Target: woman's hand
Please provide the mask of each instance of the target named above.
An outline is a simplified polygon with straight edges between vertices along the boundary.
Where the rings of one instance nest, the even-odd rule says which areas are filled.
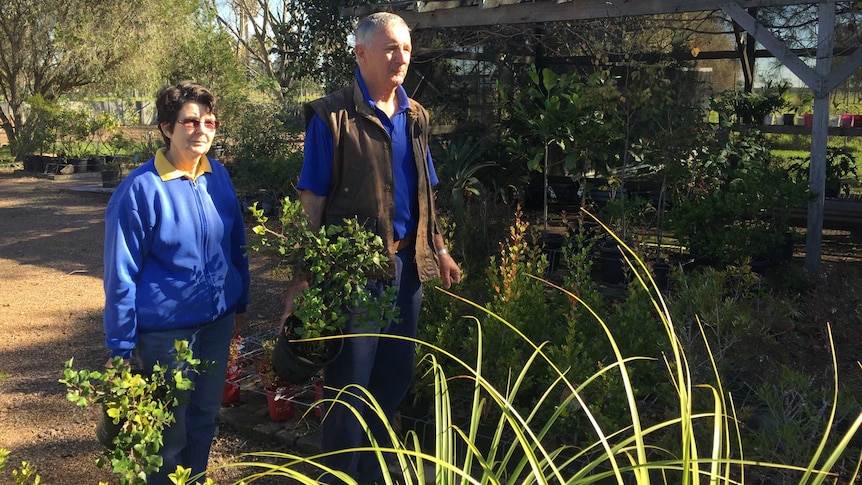
[[[232,338],[235,338],[241,335],[245,330],[247,326],[248,320],[248,313],[237,313],[235,316]]]

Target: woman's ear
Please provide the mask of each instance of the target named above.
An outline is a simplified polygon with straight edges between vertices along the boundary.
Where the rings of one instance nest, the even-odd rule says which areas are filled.
[[[167,130],[167,126],[172,126],[172,124],[165,122],[161,122],[163,123],[159,123],[159,128],[164,137],[171,138],[172,136],[172,131]]]

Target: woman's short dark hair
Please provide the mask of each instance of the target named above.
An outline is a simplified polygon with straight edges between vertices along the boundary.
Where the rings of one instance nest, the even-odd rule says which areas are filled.
[[[177,120],[178,114],[185,104],[191,102],[198,103],[208,108],[208,112],[218,117],[216,96],[207,88],[193,81],[183,81],[173,85],[169,85],[160,89],[156,96],[157,121],[159,125],[166,123],[172,126]],[[166,146],[170,149],[170,139],[161,131]]]

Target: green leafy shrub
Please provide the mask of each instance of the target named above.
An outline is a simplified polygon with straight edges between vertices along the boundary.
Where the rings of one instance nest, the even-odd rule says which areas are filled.
[[[674,280],[675,291],[668,301],[669,309],[675,320],[679,338],[688,355],[690,367],[696,379],[707,379],[712,375],[714,366],[726,378],[726,385],[737,385],[735,374],[741,366],[733,350],[742,340],[767,332],[765,326],[757,324],[763,315],[757,313],[757,302],[765,295],[759,274],[752,273],[748,265],[730,266],[722,270],[708,267],[678,275]]]
[[[850,196],[851,187],[858,185],[860,181],[855,154],[850,148],[827,146],[825,184],[825,197],[836,197],[840,194]],[[788,170],[799,183],[808,183],[811,159],[810,155],[803,157],[790,157]]]
[[[162,459],[158,454],[163,444],[162,435],[165,428],[176,420],[170,408],[180,402],[184,393],[194,388],[194,383],[186,376],[187,372],[204,372],[209,364],[194,358],[187,341],[176,341],[175,346],[176,367],[156,364],[147,376],[132,369],[130,362],[117,357],[112,360],[111,366],[102,371],[73,370],[73,358],[65,363],[64,377],[59,381],[67,386],[67,399],[80,407],[100,405],[119,430],[113,441],[114,448],[106,448],[96,463],[99,468],[110,467],[119,477],[122,484],[146,484],[146,475],[156,472],[162,466]]]
[[[222,160],[225,162],[237,191],[253,199],[275,204],[287,195],[294,192],[302,164],[302,141],[299,135],[304,129],[297,116],[286,111],[276,104],[262,104],[248,103],[232,117],[232,123],[227,125],[221,130],[220,135],[225,148]]]
[[[685,349],[676,337],[677,331],[666,303],[649,278],[637,280],[655,312],[642,325],[666,336],[660,346],[667,349],[658,365],[662,370],[664,399],[673,404],[660,420],[644,414],[638,395],[639,373],[632,365],[641,361],[653,361],[653,357],[623,352],[618,338],[628,339],[575,292],[535,278],[536,285],[551,288],[585,308],[593,318],[580,324],[599,326],[612,355],[601,368],[575,381],[568,374],[569,368],[551,359],[546,350],[552,342],[530,340],[517,327],[482,305],[441,290],[484,316],[470,320],[476,327],[478,348],[472,359],[429,345],[422,362],[434,385],[433,426],[430,443],[424,442],[416,432],[408,431],[402,438],[391,427],[387,429],[394,446],[383,448],[371,438],[371,446],[362,450],[375,453],[382,465],[384,483],[422,484],[430,480],[439,483],[546,483],[587,484],[608,482],[641,484],[720,483],[752,483],[750,477],[778,476],[763,473],[778,472],[799,484],[852,483],[859,477],[858,468],[843,466],[858,460],[858,451],[850,445],[862,425],[862,416],[857,407],[838,430],[836,399],[821,399],[812,391],[815,407],[801,416],[817,415],[819,426],[815,432],[802,431],[811,445],[806,452],[792,457],[779,454],[759,462],[746,451],[736,404],[715,370],[709,383],[694,379]],[[248,481],[269,477],[289,478],[311,484],[316,476],[327,471],[351,484],[352,478],[323,465],[324,455],[300,456],[288,453],[262,452],[251,456],[268,458],[266,463],[246,462],[227,465],[255,468],[247,477]],[[509,329],[527,350],[525,365],[512,370],[511,378],[498,388],[486,376],[502,349],[487,345],[483,338],[487,326],[479,323],[490,316]],[[613,374],[618,385],[615,397],[624,404],[625,418],[615,425],[604,422],[593,410],[596,403],[589,399],[590,388]],[[559,441],[551,438],[563,418],[584,421],[586,431]],[[538,367],[548,367],[554,377],[547,388],[525,386]],[[362,397],[368,408],[388,422],[371,394],[357,386],[343,391]],[[648,267],[627,248],[633,274],[645,274]],[[459,394],[466,385],[470,392],[466,399],[453,394],[456,382]],[[542,406],[555,409],[550,415],[540,412]],[[780,382],[775,389],[788,388]]]
[[[806,184],[793,179],[786,170],[773,163],[766,140],[758,133],[752,131],[734,132],[720,125],[705,127],[699,132],[705,142],[703,147],[671,169],[671,206],[667,214],[668,226],[680,242],[694,255],[706,257],[720,264],[738,263],[747,258],[760,258],[772,253],[785,242],[790,229],[789,219],[793,209],[807,201],[809,194]]]
[[[814,378],[783,364],[775,377],[764,383],[756,389],[752,415],[746,421],[742,437],[748,457],[757,461],[785,463],[804,463],[819,455],[819,447],[825,445],[829,448],[839,447],[839,436],[827,435],[823,438],[825,443],[820,442],[823,430],[831,427],[845,429],[851,426],[859,405],[838,390],[821,386]],[[759,468],[752,471],[751,476],[763,483],[788,484],[797,482],[798,472],[778,468]],[[853,483],[848,477],[856,465],[852,459],[846,457],[837,464],[842,476],[841,483]],[[858,444],[852,444],[851,448],[858,450]]]
[[[379,236],[363,228],[357,219],[345,219],[341,225],[329,224],[316,231],[311,229],[302,202],[285,197],[282,202],[278,227],[274,229],[267,226],[269,219],[255,203],[252,211],[258,223],[252,230],[261,238],[252,248],[256,250],[268,246],[274,247],[282,261],[297,268],[294,277],[298,277],[300,272],[308,276],[309,288],[296,296],[295,314],[304,325],[295,331],[300,338],[311,339],[331,335],[344,328],[350,319],[354,318],[358,328],[367,328],[371,325],[389,321],[398,314],[394,304],[397,288],[391,284],[380,298],[375,298],[366,286],[370,277],[384,277],[389,261],[383,241]]]
[[[106,137],[110,137],[117,132],[120,124],[110,113],[104,112],[93,113],[85,110],[69,109],[61,109],[56,121],[56,128],[57,137],[55,149],[62,156],[70,158],[82,158],[88,155],[101,154],[105,148],[102,139]]]
[[[517,322],[519,332],[531,339],[546,339],[552,342],[558,342],[564,339],[563,308],[566,301],[557,294],[547,294],[542,287],[535,284],[531,275],[545,275],[549,268],[549,262],[540,245],[536,243],[540,235],[517,212],[508,240],[502,245],[499,259],[492,256],[488,269],[488,283],[491,294],[487,307],[490,313],[508,321]],[[511,378],[511,374],[524,367],[530,351],[518,335],[499,322],[496,317],[488,316],[480,320],[484,333],[484,345],[488,348],[507,350],[495,355],[493,364],[487,368],[486,376],[489,381],[502,388]],[[548,377],[547,371],[537,366],[522,385],[526,388],[523,396],[533,396],[534,386],[543,387]],[[466,342],[466,348],[473,356],[479,347],[479,336],[473,327]]]
[[[20,160],[25,154],[42,154],[52,149],[56,141],[57,133],[57,124],[63,110],[56,101],[48,101],[41,95],[37,94],[28,99],[30,110],[26,122],[18,130],[17,137],[10,140],[10,146],[11,154]]]
[[[23,461],[19,468],[13,469],[11,472],[13,483],[16,485],[24,485],[29,484],[38,485],[41,483],[41,479],[33,465],[26,461]],[[6,463],[10,454],[9,450],[0,448],[0,477],[5,471]]]
[[[719,119],[744,124],[761,124],[767,115],[780,112],[792,105],[787,97],[790,86],[786,83],[776,83],[768,82],[759,92],[747,92],[736,90],[723,92],[711,100],[711,108],[719,113]]]

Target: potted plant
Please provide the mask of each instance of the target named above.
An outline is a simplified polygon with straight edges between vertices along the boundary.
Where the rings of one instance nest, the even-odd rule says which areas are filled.
[[[372,330],[374,325],[389,321],[398,314],[394,303],[397,289],[393,285],[381,296],[372,295],[366,285],[371,277],[385,274],[389,261],[384,243],[378,235],[364,229],[357,219],[344,219],[341,224],[330,224],[313,231],[301,202],[285,197],[281,207],[278,230],[268,227],[268,218],[256,204],[252,206],[252,212],[259,224],[252,229],[261,239],[252,249],[268,246],[275,247],[283,261],[293,266],[295,279],[302,275],[309,283],[309,288],[296,297],[294,312],[282,326],[273,357],[273,367],[280,377],[294,383],[305,381],[334,359],[340,351],[342,342],[338,337],[352,320],[354,330]]]
[[[101,174],[102,188],[116,188],[121,178],[122,170],[121,157],[112,157],[109,162],[106,158],[100,173]]]
[[[57,129],[60,146],[57,151],[65,155],[66,162],[75,166],[75,172],[87,172],[90,158],[97,155],[104,145],[103,138],[114,133],[119,126],[119,122],[109,114],[104,112],[93,114],[88,112],[71,109],[65,109],[60,112]]]
[[[67,399],[81,407],[97,404],[103,407],[102,419],[97,428],[97,436],[106,449],[96,463],[100,469],[110,465],[114,473],[120,475],[120,483],[140,483],[141,475],[155,473],[163,462],[158,454],[162,444],[162,433],[175,419],[171,409],[177,404],[182,393],[193,388],[193,383],[184,373],[204,371],[211,365],[194,358],[187,341],[175,341],[177,368],[156,364],[150,371],[144,372],[132,368],[130,362],[119,357],[113,359],[111,365],[103,371],[73,370],[73,358],[65,363],[64,376],[59,381],[67,386]]]
[[[855,157],[851,150],[841,147],[828,147],[826,158],[825,191],[825,197],[837,197],[841,194],[850,195],[851,182],[860,182]],[[798,182],[803,183],[807,182],[809,175],[810,155],[805,157],[791,157],[788,169]]]
[[[230,345],[222,400],[222,404],[229,404],[239,401],[240,397],[240,387],[238,381],[242,373],[242,364],[239,359],[240,353],[243,348],[243,338],[240,336],[236,336],[231,341]]]
[[[259,365],[259,370],[262,386],[267,399],[268,411],[271,420],[276,421],[286,421],[293,418],[295,411],[295,407],[291,398],[295,388],[291,383],[280,377],[273,367],[273,354],[278,344],[278,339],[266,339],[261,343],[263,352]]]

